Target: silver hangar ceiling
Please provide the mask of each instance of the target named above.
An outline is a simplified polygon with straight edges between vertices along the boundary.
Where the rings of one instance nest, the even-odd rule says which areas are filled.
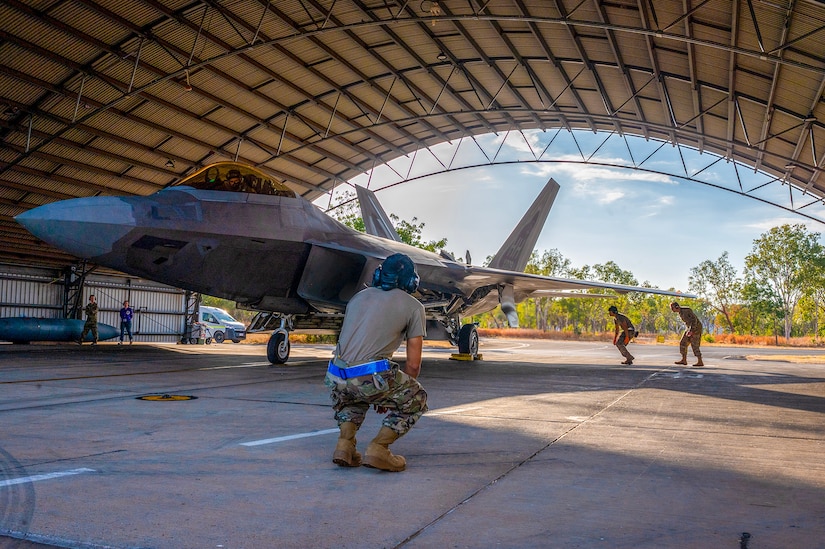
[[[766,173],[819,204],[825,196],[825,104],[825,3],[811,0],[615,0],[224,0],[189,1],[169,0],[4,0],[0,5],[0,262],[69,263],[74,259],[45,246],[12,220],[16,214],[54,200],[102,194],[147,195],[212,162],[235,159],[260,167],[311,200],[375,166],[443,142],[493,132],[533,129],[584,130],[655,139],[717,155]]]

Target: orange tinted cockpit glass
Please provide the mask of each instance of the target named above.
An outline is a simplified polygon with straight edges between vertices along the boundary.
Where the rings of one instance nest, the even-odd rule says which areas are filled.
[[[239,192],[277,196],[296,197],[295,193],[285,185],[274,180],[269,176],[257,169],[246,165],[233,162],[221,162],[203,168],[178,182],[173,186],[187,186],[202,190],[211,190],[231,192]]]

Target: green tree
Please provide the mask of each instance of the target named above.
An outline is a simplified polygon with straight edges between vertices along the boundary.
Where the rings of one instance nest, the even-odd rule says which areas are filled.
[[[354,192],[348,190],[341,198],[340,203],[328,212],[331,216],[340,222],[360,232],[365,232],[365,226]]]
[[[726,250],[715,262],[710,260],[704,261],[697,266],[691,269],[689,279],[689,289],[708,302],[712,308],[720,313],[724,318],[730,333],[734,333],[735,329],[731,316],[732,307],[741,299],[742,281],[737,276],[736,270],[731,264],[728,258],[728,254]]]
[[[752,252],[746,256],[745,261],[747,269],[746,277],[757,285],[766,285],[781,303],[784,323],[784,333],[786,340],[790,338],[795,308],[800,298],[806,291],[806,286],[823,263],[823,248],[818,242],[820,234],[808,232],[804,225],[798,224],[792,225],[786,224],[779,227],[774,227],[754,241]]]
[[[767,334],[768,330],[764,324],[764,319],[769,318],[773,327],[773,335],[779,334],[775,324],[784,317],[784,312],[781,299],[777,296],[769,285],[750,276],[746,276],[742,289],[742,296],[747,306],[746,311],[751,334]]]
[[[615,262],[611,260],[603,264],[597,264],[593,266],[593,270],[596,280],[609,283],[618,284],[631,285],[638,286],[638,281],[630,271],[621,269]]]
[[[422,233],[426,223],[418,223],[417,217],[413,217],[411,221],[403,220],[395,214],[388,214],[402,242],[420,248],[435,252],[445,248],[448,240],[443,238],[426,242],[422,239]],[[365,224],[356,199],[354,200],[355,193],[348,192],[343,195],[339,204],[329,212],[336,220],[360,232],[366,232]]]
[[[525,273],[556,277],[566,277],[571,267],[571,261],[563,256],[560,251],[554,248],[539,255],[538,251],[533,251],[525,269]],[[548,297],[539,297],[526,300],[526,307],[532,307],[534,316],[524,323],[525,327],[529,327],[529,321],[533,320],[535,329],[546,331],[551,310],[556,299]]]
[[[573,322],[573,331],[577,333],[582,332],[582,327],[587,328],[583,331],[601,332],[612,328],[613,322],[607,312],[608,305],[615,305],[624,313],[631,313],[631,304],[638,303],[642,297],[638,295],[618,294],[610,290],[590,289],[583,294],[596,294],[603,295],[607,293],[615,294],[615,298],[605,299],[593,297],[570,297],[558,301],[559,311],[565,323]],[[604,264],[588,265],[578,268],[567,267],[567,275],[572,278],[584,280],[593,280],[610,283],[632,285],[638,285],[637,280],[630,271],[623,270],[613,261],[609,261]],[[634,313],[630,315],[635,324],[637,315]]]
[[[669,308],[669,303],[674,299],[670,296],[666,296],[655,294],[647,294],[642,296],[629,313],[634,321],[636,329],[645,333],[655,333],[672,332],[678,330],[678,325],[673,317]]]
[[[811,309],[810,314],[813,318],[813,331],[814,337],[819,337],[821,329],[820,314],[825,308],[825,264],[818,262],[812,270],[809,282],[806,288],[807,297],[810,301]]]
[[[422,233],[425,223],[417,223],[417,218],[413,217],[411,221],[403,220],[394,214],[390,214],[390,218],[395,226],[396,231],[401,238],[402,241],[410,245],[434,252],[445,248],[447,243],[447,239],[443,238],[426,242],[422,239]]]
[[[607,312],[607,308],[611,304],[616,305],[619,310],[630,317],[634,325],[640,321],[637,306],[641,303],[644,296],[638,293],[622,294],[617,293],[616,298],[611,300],[609,304],[600,300],[591,300],[583,305],[587,314],[593,318],[592,326],[594,331],[609,331],[608,328],[612,329],[613,321]],[[613,284],[617,284],[638,286],[638,282],[632,272],[623,269],[615,262],[611,260],[603,264],[597,264],[592,267],[593,278],[599,281]],[[590,293],[606,293],[603,291],[594,290]]]

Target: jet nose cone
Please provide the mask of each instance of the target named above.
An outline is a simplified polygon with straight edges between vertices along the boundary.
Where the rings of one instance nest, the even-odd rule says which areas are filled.
[[[38,207],[18,215],[14,219],[35,236],[59,249],[81,258],[91,258],[105,254],[112,250],[112,245],[130,231],[135,225],[133,209],[124,199],[116,197],[93,197],[62,201]]]

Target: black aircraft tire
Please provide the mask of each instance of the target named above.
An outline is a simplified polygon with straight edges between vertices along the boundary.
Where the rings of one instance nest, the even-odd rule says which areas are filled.
[[[189,344],[197,344],[198,340],[197,338],[189,338]]]
[[[232,342],[236,344],[240,343],[241,340],[239,339],[233,339]]]
[[[458,341],[458,349],[460,354],[469,354],[474,356],[478,354],[478,344],[479,346],[477,327],[473,324],[466,324],[459,330]]]
[[[271,364],[283,364],[288,360],[290,352],[290,344],[287,333],[277,332],[272,334],[267,344],[267,357]]]
[[[220,331],[217,331],[213,334],[214,340],[217,344],[222,344],[225,340],[225,336],[224,332]]]

